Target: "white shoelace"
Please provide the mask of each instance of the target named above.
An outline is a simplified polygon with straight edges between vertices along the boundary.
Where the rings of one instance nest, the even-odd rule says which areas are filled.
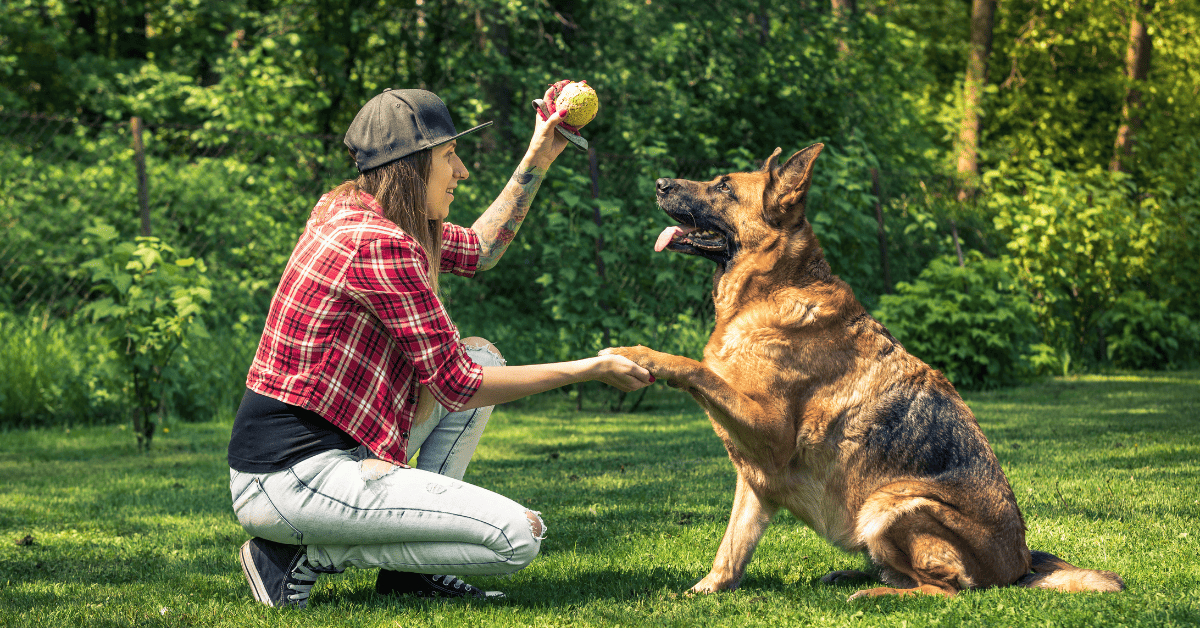
[[[466,586],[469,591],[471,586],[455,576],[451,575],[436,575],[431,578],[436,582],[438,578],[441,578],[444,585],[451,586],[457,590],[462,589]]]
[[[306,559],[301,559],[291,574],[291,579],[307,581],[307,583],[288,582],[287,587],[297,592],[288,596],[289,600],[300,602],[307,600],[319,574],[311,569]]]

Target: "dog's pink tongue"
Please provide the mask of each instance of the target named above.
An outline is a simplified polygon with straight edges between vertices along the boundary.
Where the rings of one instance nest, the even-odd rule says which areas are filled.
[[[661,252],[666,248],[675,237],[684,235],[695,230],[695,227],[689,227],[676,225],[668,228],[661,232],[656,241],[655,246],[655,252]]]

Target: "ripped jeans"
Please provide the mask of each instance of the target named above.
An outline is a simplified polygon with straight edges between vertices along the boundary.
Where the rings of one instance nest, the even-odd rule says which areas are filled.
[[[409,452],[418,452],[416,468],[406,469],[375,459],[365,447],[348,450],[330,450],[304,460],[287,470],[262,474],[244,473],[231,469],[230,485],[234,511],[240,524],[254,536],[286,544],[306,545],[308,561],[316,568],[338,570],[351,566],[436,574],[473,575],[514,573],[528,565],[538,554],[545,528],[538,514],[501,495],[461,481],[493,409],[489,407],[450,413],[438,405],[429,419],[411,430]],[[504,365],[503,358],[488,349],[468,347],[468,354],[482,366]]]

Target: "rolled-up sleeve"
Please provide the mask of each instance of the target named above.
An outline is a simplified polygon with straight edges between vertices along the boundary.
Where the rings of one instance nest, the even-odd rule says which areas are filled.
[[[443,223],[442,256],[440,268],[442,272],[449,272],[466,277],[472,277],[478,268],[481,251],[481,244],[478,236],[473,230],[449,223]]]
[[[347,268],[345,283],[348,296],[373,313],[394,339],[401,353],[413,364],[420,382],[429,389],[438,403],[455,412],[468,402],[482,384],[482,368],[470,359],[460,341],[459,333],[430,284],[427,269],[427,257],[416,241],[409,238],[379,238],[362,243]]]

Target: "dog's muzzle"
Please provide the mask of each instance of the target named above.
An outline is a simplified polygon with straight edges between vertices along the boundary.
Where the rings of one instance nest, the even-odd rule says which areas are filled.
[[[667,178],[660,178],[656,180],[656,189],[659,197],[663,197],[670,193],[674,189],[678,187],[675,180]]]

